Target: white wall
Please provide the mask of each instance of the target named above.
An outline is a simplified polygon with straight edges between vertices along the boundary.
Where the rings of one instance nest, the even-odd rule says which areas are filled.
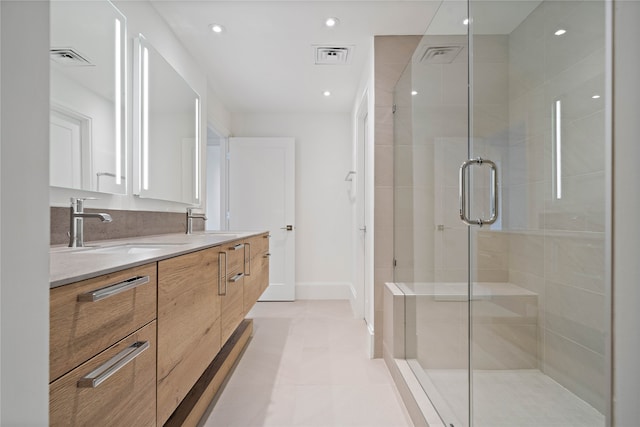
[[[613,242],[614,263],[613,267],[614,319],[614,382],[613,425],[619,427],[636,426],[640,417],[640,406],[637,401],[640,394],[640,370],[637,357],[640,353],[640,334],[637,329],[640,324],[640,266],[638,262],[640,251],[640,224],[637,219],[637,213],[640,209],[640,192],[637,187],[640,180],[640,169],[637,162],[640,157],[640,146],[638,139],[640,128],[638,117],[640,106],[638,79],[640,72],[640,51],[636,45],[640,37],[640,29],[637,24],[640,19],[640,2],[616,1],[614,15],[614,119],[613,170],[614,188],[613,215],[614,221]]]
[[[331,114],[313,113],[285,113],[281,114],[232,114],[232,130],[235,137],[294,137],[296,146],[296,188],[295,192],[296,208],[296,299],[332,298],[348,299],[352,277],[352,257],[351,208],[348,192],[348,183],[343,180],[351,167],[352,152],[350,115],[346,113]]]
[[[229,114],[209,87],[205,73],[183,45],[177,39],[171,29],[147,1],[114,1],[115,6],[127,17],[127,31],[128,43],[127,48],[128,124],[128,195],[111,195],[56,188],[52,188],[50,194],[50,206],[68,207],[70,196],[94,196],[100,198],[89,203],[87,207],[94,208],[185,212],[185,204],[140,198],[132,196],[132,170],[133,122],[132,99],[133,41],[141,32],[150,44],[167,60],[200,96],[202,116],[201,125],[201,141],[205,141],[207,122],[213,123],[223,131],[229,124]],[[202,143],[201,157],[203,164],[201,171],[201,183],[205,188],[206,176],[206,144]],[[204,206],[206,194],[204,187],[202,193],[202,205]],[[213,97],[212,102],[208,100],[209,95]]]
[[[0,211],[1,226],[0,263],[0,305],[0,360],[1,384],[0,425],[7,426],[23,425],[43,426],[48,424],[49,265],[48,150],[49,114],[49,42],[49,3],[44,2],[1,1],[0,5],[1,15],[1,86]]]
[[[221,230],[221,200],[222,196],[221,191],[221,162],[222,160],[220,143],[214,144],[209,142],[207,146],[207,176],[206,180],[207,194],[213,197],[207,197],[206,202],[206,210],[207,220],[205,223],[205,230]]]
[[[231,115],[219,98],[217,94],[211,89],[211,83],[208,88],[207,97],[208,106],[207,111],[207,118],[209,125],[215,129],[220,136],[226,137],[230,135],[231,123]]]

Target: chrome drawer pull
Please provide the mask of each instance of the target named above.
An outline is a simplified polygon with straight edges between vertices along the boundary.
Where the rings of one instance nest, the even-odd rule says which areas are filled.
[[[150,346],[148,341],[136,342],[120,352],[102,365],[79,380],[77,384],[78,388],[95,388],[136,358]]]
[[[95,302],[121,293],[137,287],[144,284],[148,283],[150,279],[149,276],[136,276],[121,282],[90,292],[78,295],[77,300],[81,302]]]
[[[267,253],[263,255],[263,258],[269,258],[271,255],[271,253]]]
[[[244,275],[244,273],[240,272],[242,273],[237,273],[237,274],[230,278],[229,277],[229,281],[234,283],[241,279]]]
[[[227,293],[227,282],[222,278],[226,278],[228,269],[227,258],[227,252],[219,252],[218,262],[219,266],[218,267],[218,296],[225,296]],[[222,271],[221,256],[224,255],[225,262],[224,263],[224,274],[223,276]],[[224,281],[224,292],[221,291],[221,285],[223,281]]]
[[[244,244],[240,243],[241,244],[237,244],[229,248],[229,249],[234,251],[237,250],[242,249],[244,246]]]
[[[250,276],[251,274],[251,244],[249,243],[245,243],[244,260],[244,271],[246,276]],[[247,247],[248,249],[249,256],[247,258]],[[248,267],[248,272],[247,269],[247,265]]]

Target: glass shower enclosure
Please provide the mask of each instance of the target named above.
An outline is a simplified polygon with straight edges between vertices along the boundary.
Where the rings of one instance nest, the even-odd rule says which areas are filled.
[[[610,294],[607,267],[609,230],[607,177],[609,170],[607,124],[610,116],[606,1],[469,1],[443,1],[395,88],[394,141],[394,281],[405,294],[405,358],[446,427],[553,426],[604,427],[609,412]]]

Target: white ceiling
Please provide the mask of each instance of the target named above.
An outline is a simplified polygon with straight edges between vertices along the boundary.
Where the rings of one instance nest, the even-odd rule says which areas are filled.
[[[224,1],[210,0],[190,1],[168,0],[149,0],[181,41],[206,71],[210,85],[230,112],[351,112],[374,35],[422,35],[440,5],[440,0],[426,1],[353,1],[310,1],[300,0],[278,1]],[[354,45],[352,61],[349,65],[314,65],[313,45]],[[208,27],[210,23],[222,24],[227,30],[221,34],[213,34]],[[338,17],[341,23],[335,28],[324,27],[326,17]],[[321,93],[326,90],[332,91],[332,96],[326,99]]]

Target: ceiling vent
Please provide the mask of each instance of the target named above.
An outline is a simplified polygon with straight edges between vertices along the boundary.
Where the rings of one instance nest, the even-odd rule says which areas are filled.
[[[55,62],[65,66],[95,66],[85,56],[81,54],[77,51],[72,48],[50,48],[50,58]]]
[[[418,63],[427,64],[447,64],[453,62],[462,49],[462,45],[448,45],[442,46],[422,46],[420,51],[416,58]]]
[[[352,50],[352,46],[336,46],[314,45],[314,59],[316,65],[347,65],[351,62]]]

